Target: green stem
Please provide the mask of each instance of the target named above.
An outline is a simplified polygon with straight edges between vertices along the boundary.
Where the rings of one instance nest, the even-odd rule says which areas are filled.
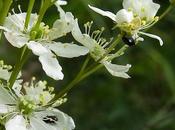
[[[30,0],[29,3],[29,4],[26,17],[25,22],[24,30],[27,29],[29,24],[32,11],[35,1],[36,0]]]
[[[164,12],[159,18],[159,20],[160,20],[166,16],[173,8],[174,6],[171,4]]]
[[[128,45],[124,45],[123,47],[114,54],[111,55],[108,60],[110,61],[113,60],[113,59],[118,57],[124,54],[125,50],[128,49],[129,46]]]
[[[119,44],[124,34],[119,34],[117,37],[117,38],[110,46],[107,50],[106,54],[107,52],[107,54],[111,52],[112,50],[113,52],[113,49],[117,46],[115,45]]]
[[[85,70],[85,69],[87,66],[89,62],[90,58],[90,56],[88,55],[81,68],[79,72],[75,78],[62,90],[59,92],[51,102],[53,101],[53,102],[60,98],[61,97],[71,89],[77,82]]]
[[[17,78],[20,71],[28,57],[30,53],[29,49],[28,51],[26,44],[23,48],[21,53],[15,66],[12,73],[10,78],[9,81],[10,84],[9,87],[12,88],[15,82],[15,81]],[[34,4],[35,0],[30,0],[27,13],[25,21],[24,32],[28,27],[28,25],[30,21],[31,14]]]
[[[4,23],[4,22],[9,10],[12,3],[12,0],[6,0],[4,1],[0,0],[1,7],[0,10],[0,25],[1,27]],[[2,32],[0,29],[0,40],[1,38]]]
[[[79,73],[78,74],[79,77],[84,71],[88,64],[90,59],[90,55],[88,55],[84,63],[83,64],[81,69]]]
[[[3,7],[1,8],[0,19],[0,25],[3,25],[4,22],[9,10],[11,5],[13,1],[11,0],[5,0],[3,3]]]
[[[53,3],[52,4],[51,0],[45,0],[42,4],[40,9],[39,14],[38,20],[36,24],[33,29],[33,30],[37,31],[39,29],[40,25],[40,23],[41,23],[44,16],[47,10]]]
[[[81,81],[89,76],[102,67],[104,66],[101,64],[99,65],[95,67],[93,67],[95,68],[90,71],[81,75],[82,76],[78,75],[77,75],[75,79],[71,82],[63,89],[57,94],[53,100],[54,101],[55,101],[63,96],[67,93],[77,84]]]
[[[2,10],[3,4],[3,0],[0,0],[0,13]]]
[[[15,66],[10,78],[9,81],[10,84],[9,85],[10,88],[12,88],[17,78],[20,71],[27,59],[30,53],[30,50],[27,49],[27,46],[24,46],[21,53],[18,61]]]
[[[79,79],[77,83],[81,81],[89,76],[104,66],[103,64],[98,64],[100,65],[95,66],[93,69],[82,75]]]

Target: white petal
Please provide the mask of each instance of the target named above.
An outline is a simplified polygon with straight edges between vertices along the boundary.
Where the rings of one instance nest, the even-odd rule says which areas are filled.
[[[0,30],[3,30],[7,32],[13,32],[10,30],[6,27],[0,26]]]
[[[7,122],[5,125],[6,130],[27,130],[26,121],[23,117],[22,115],[18,115],[16,116],[8,121]]]
[[[26,13],[21,13],[17,14],[9,15],[6,19],[4,25],[6,27],[13,32],[22,32],[24,29],[24,25],[26,17]],[[31,29],[36,22],[38,16],[36,15],[38,14],[31,14],[30,20],[29,23],[29,28],[27,29]]]
[[[90,50],[93,50],[95,46],[96,41],[90,37],[90,36],[86,34],[82,34],[82,33],[79,27],[78,22],[76,19],[76,25],[75,23],[74,27],[72,31],[72,34],[75,40],[77,41],[86,47]]]
[[[75,128],[75,126],[74,122],[72,118],[66,114],[56,109],[51,109],[53,110],[48,110],[39,112],[35,112],[35,117],[39,119],[37,120],[43,120],[43,118],[45,118],[47,116],[54,116],[59,120],[54,122],[56,123],[53,125],[51,125],[47,123],[44,124],[51,127],[55,130],[71,130]]]
[[[135,14],[142,18],[146,18],[148,21],[152,20],[155,16],[160,7],[160,5],[155,3],[151,0],[123,0],[123,7],[128,10],[128,9],[133,11]]]
[[[113,13],[108,11],[104,11],[100,9],[89,5],[90,8],[94,11],[104,16],[108,17],[114,21],[116,22],[116,15]]]
[[[53,40],[66,35],[68,33],[72,31],[73,27],[75,22],[73,14],[71,12],[67,12],[65,13],[62,9],[62,13],[60,10],[60,19],[56,20],[53,25],[52,29],[50,30],[49,35],[48,33],[50,39]]]
[[[33,41],[29,41],[31,42],[27,43],[28,48],[31,49],[34,54],[40,56],[40,55],[44,55],[48,53],[51,53],[48,49],[38,42]]]
[[[12,88],[15,93],[18,97],[22,96],[21,93],[22,85],[21,85],[23,81],[24,80],[16,80]]]
[[[89,51],[86,47],[75,45],[77,44],[64,43],[64,44],[59,42],[58,43],[50,44],[48,45],[49,49],[50,49],[55,52],[56,55],[59,56],[69,58],[78,57],[84,55],[86,55]]]
[[[46,74],[52,78],[56,80],[62,80],[64,76],[62,72],[62,68],[59,64],[59,63],[56,58],[56,57],[50,54],[44,54],[46,55],[41,55],[39,58],[40,61],[42,65],[42,67]]]
[[[14,47],[21,48],[22,47],[28,42],[29,38],[28,38],[16,33],[6,32],[4,32],[5,36],[9,43],[11,43]]]
[[[9,91],[4,88],[4,86],[0,85],[0,104],[15,104],[16,102],[16,101],[9,92]]]
[[[15,110],[16,108],[16,106],[12,106],[1,104],[0,105],[0,114],[6,114]]]
[[[56,129],[52,129],[52,127],[48,125],[44,122],[43,123],[42,119],[38,119],[38,118],[31,117],[30,119],[31,129],[34,130],[54,130]]]
[[[11,73],[7,71],[9,70],[0,68],[0,79],[9,80],[9,79],[11,75]]]
[[[134,17],[133,18],[133,13],[130,11],[124,10],[126,9],[122,9],[118,11],[116,15],[116,22],[120,24],[124,22],[130,23],[133,19]]]
[[[109,62],[106,61],[102,63],[104,64],[104,65],[109,72],[114,76],[125,78],[130,78],[130,76],[125,72],[128,72],[131,66],[132,65],[127,64],[126,66],[113,64]]]
[[[145,35],[154,39],[157,39],[162,47],[163,43],[162,39],[158,36],[153,34],[141,32],[139,32],[140,34]]]

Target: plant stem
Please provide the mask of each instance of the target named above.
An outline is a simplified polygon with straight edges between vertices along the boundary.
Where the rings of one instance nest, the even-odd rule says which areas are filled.
[[[20,71],[27,59],[30,53],[30,50],[27,49],[27,46],[24,46],[21,53],[19,59],[18,57],[18,61],[15,66],[10,78],[9,81],[10,84],[9,87],[12,88],[15,82],[15,81],[17,78]]]
[[[0,10],[1,14],[0,12],[0,25],[1,27],[4,23],[4,22],[9,10],[12,3],[12,0],[7,0],[3,1],[1,0],[0,4],[2,4]],[[1,38],[2,32],[0,29],[0,40]]]
[[[163,18],[173,9],[174,5],[170,4],[172,5],[169,5],[169,6],[159,18],[160,21],[162,18]]]
[[[26,17],[25,21],[25,25],[24,30],[27,29],[29,24],[32,11],[35,1],[36,0],[30,0],[29,3],[29,4]]]
[[[79,82],[86,78],[98,70],[103,67],[103,64],[99,64],[96,66],[90,71],[82,75],[80,79],[77,81]]]
[[[41,8],[40,8],[38,20],[36,24],[33,29],[36,31],[38,30],[41,22],[47,10],[53,3],[52,4],[51,0],[44,0],[46,1],[42,2]]]
[[[109,53],[115,48],[117,44],[119,44],[124,34],[120,34],[116,37],[118,38],[111,44],[109,48],[108,48],[106,53],[108,54]]]
[[[1,10],[3,6],[3,0],[0,0],[0,12],[3,10]]]
[[[0,19],[0,25],[3,25],[4,22],[9,10],[11,5],[13,1],[11,0],[5,0],[3,3],[3,7],[1,8]]]
[[[99,65],[98,65],[95,67],[90,71],[81,75],[81,76],[78,74],[75,79],[71,82],[62,90],[57,94],[53,100],[54,101],[55,101],[63,96],[67,93],[77,84],[81,81],[89,76],[102,67],[104,66],[101,64]]]
[[[23,48],[21,53],[16,64],[10,77],[9,82],[10,83],[9,87],[12,88],[15,82],[15,81],[17,78],[20,71],[28,57],[30,53],[29,49],[28,51],[26,44]],[[27,13],[25,21],[24,32],[28,27],[28,23],[29,25],[31,13],[34,5],[35,0],[30,0]]]
[[[90,58],[90,56],[88,55],[81,68],[78,74],[77,75],[65,88],[59,92],[51,102],[56,100],[60,98],[61,97],[71,89],[77,82],[85,70],[85,69],[87,66],[89,62]]]
[[[121,47],[121,49],[116,52],[116,53],[111,55],[108,60],[110,61],[114,59],[115,58],[119,57],[119,56],[123,55],[125,50],[128,49],[129,46],[127,45],[123,45],[125,46]]]

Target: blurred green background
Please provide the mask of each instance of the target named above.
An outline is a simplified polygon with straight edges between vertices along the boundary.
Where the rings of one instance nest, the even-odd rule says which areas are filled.
[[[102,69],[79,84],[68,94],[68,102],[62,105],[59,109],[60,109],[69,115],[73,117],[76,125],[76,130],[175,130],[175,107],[174,103],[175,89],[175,57],[175,9],[152,28],[148,32],[158,35],[163,39],[164,43],[163,47],[160,47],[158,41],[145,37],[145,41],[137,46],[132,47],[128,49],[125,55],[115,60],[114,63],[123,64],[131,63],[132,67],[128,74],[133,78],[129,79],[125,79],[113,77],[104,69]],[[69,0],[67,5],[63,7],[66,11],[71,11],[79,21],[81,27],[88,21],[94,21],[94,28],[98,28],[105,27],[105,31],[104,36],[108,38],[112,36],[114,37],[118,34],[111,30],[113,24],[111,20],[101,16],[92,11],[88,8],[88,4],[96,6],[105,10],[109,10],[115,12],[122,8],[122,0]],[[23,71],[25,80],[29,80],[31,76],[35,76],[39,79],[47,79],[50,85],[54,86],[59,90],[71,81],[79,70],[82,63],[85,57],[83,57],[72,59],[67,59],[59,58],[60,63],[63,67],[63,71],[65,75],[65,80],[56,82],[46,76],[42,70],[40,64],[37,59],[38,57],[32,55],[26,64]],[[19,50],[11,46],[3,37],[0,46],[0,59],[4,59],[7,64],[15,64]],[[59,15],[55,7],[51,7],[45,15],[44,21],[51,26],[55,19],[59,17]],[[17,5],[20,4],[23,11],[27,11],[27,0],[19,0],[11,6],[17,10]],[[167,0],[154,0],[162,6],[158,14],[160,14],[168,7],[169,1]],[[65,39],[58,39],[61,41],[73,41],[72,37],[68,35]],[[37,12],[39,8],[39,0],[36,1],[34,12]]]

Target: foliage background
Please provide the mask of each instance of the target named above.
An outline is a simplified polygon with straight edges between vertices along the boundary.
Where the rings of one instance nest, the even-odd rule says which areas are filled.
[[[104,69],[99,71],[79,84],[68,95],[68,102],[63,105],[59,108],[74,118],[76,125],[76,130],[148,130],[175,130],[174,116],[175,109],[173,103],[169,105],[165,105],[174,100],[175,92],[175,69],[174,71],[175,62],[174,58],[175,52],[174,50],[175,46],[174,42],[175,40],[175,9],[162,20],[152,28],[149,32],[159,35],[164,41],[164,46],[161,48],[156,40],[145,38],[145,41],[137,46],[129,48],[125,55],[114,61],[115,63],[124,64],[128,63],[132,64],[132,68],[129,73],[132,78],[128,80],[119,78],[113,77]],[[106,30],[104,35],[109,38],[112,36],[116,37],[116,32],[110,30],[113,24],[112,21],[107,18],[101,16],[90,10],[87,5],[90,4],[109,11],[116,12],[122,8],[122,0],[68,0],[69,5],[62,7],[67,11],[71,11],[78,20],[82,28],[85,22],[94,20],[94,28],[106,27]],[[46,76],[42,70],[36,56],[31,56],[24,68],[24,79],[29,80],[32,75],[48,80],[50,85],[54,86],[59,90],[74,78],[80,67],[85,57],[70,59],[58,58],[63,67],[65,75],[64,81],[56,82]],[[0,50],[0,58],[4,60],[9,64],[15,64],[20,49],[13,48],[4,38],[2,38]],[[59,15],[55,7],[51,7],[45,15],[44,21],[51,26],[53,22]],[[18,12],[17,5],[20,4],[24,12],[27,8],[27,0],[20,0],[14,3],[12,7]],[[161,5],[160,14],[167,8],[169,1],[167,0],[154,0]],[[37,12],[39,8],[39,1],[37,0],[34,12]],[[62,41],[67,40],[71,42],[73,38],[66,39],[58,39]]]

